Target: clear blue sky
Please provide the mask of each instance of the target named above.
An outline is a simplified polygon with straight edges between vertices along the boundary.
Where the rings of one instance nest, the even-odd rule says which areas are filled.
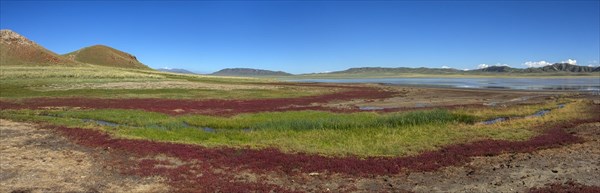
[[[459,69],[473,69],[482,64],[507,64],[513,67],[526,67],[523,63],[545,61],[551,63],[574,59],[580,65],[598,65],[600,58],[600,1],[517,1],[475,2],[469,1],[449,2],[437,1],[421,2],[413,1],[391,2],[332,1],[328,2],[278,2],[272,1],[250,2],[239,1],[217,2],[202,2],[180,1],[176,2],[142,1],[119,2],[113,1],[81,2],[68,1],[54,2],[1,1],[0,24],[1,29],[12,29],[60,55],[89,45],[104,44],[134,54],[142,62],[154,68],[167,67],[188,69],[203,72],[210,72],[229,67],[245,67],[287,71],[297,73],[332,71],[355,67],[373,66],[390,67],[438,67],[447,66]]]

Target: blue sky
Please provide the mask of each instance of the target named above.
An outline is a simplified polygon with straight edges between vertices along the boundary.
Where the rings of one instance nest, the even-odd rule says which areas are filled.
[[[600,1],[503,1],[485,2],[463,1],[454,2],[432,1],[421,2],[415,1],[392,2],[388,1],[331,1],[327,2],[273,1],[253,1],[198,2],[190,1],[165,2],[155,1],[131,1],[127,2],[109,1],[78,2],[72,1],[48,2],[38,1],[2,1],[0,8],[0,28],[11,29],[55,52],[62,54],[95,44],[104,44],[133,54],[142,62],[154,68],[167,67],[188,69],[201,72],[212,72],[223,68],[238,67],[248,67],[302,73],[342,70],[352,67],[376,66],[387,67],[438,67],[446,66],[459,69],[471,69],[487,65],[508,65],[515,67],[539,66],[570,59],[576,60],[578,65],[598,65],[600,58]]]

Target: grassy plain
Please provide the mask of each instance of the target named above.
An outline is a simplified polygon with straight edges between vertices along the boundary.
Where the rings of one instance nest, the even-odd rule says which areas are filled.
[[[229,99],[297,97],[329,93],[329,90],[311,87],[279,86],[269,86],[264,84],[272,83],[274,80],[251,78],[227,77],[182,74],[143,70],[116,68],[95,66],[83,67],[64,67],[58,66],[24,67],[0,66],[0,98],[5,99],[33,98],[38,97],[85,97],[108,98],[177,98],[200,99]],[[153,83],[158,86],[147,88],[132,87],[128,86],[136,83]],[[121,83],[121,85],[110,88],[94,88],[94,85],[103,85],[112,83]],[[173,87],[173,83],[180,85]],[[172,84],[160,84],[166,82]]]
[[[536,104],[501,107],[416,110],[408,112],[377,113],[373,112],[338,113],[319,111],[262,112],[224,117],[189,114],[177,116],[139,110],[59,108],[45,109],[1,109],[0,117],[4,119],[39,122],[55,125],[103,130],[116,137],[196,144],[209,147],[243,147],[260,148],[275,147],[286,152],[304,152],[335,156],[356,155],[365,157],[372,156],[399,156],[414,155],[424,151],[438,149],[451,144],[464,143],[486,139],[511,140],[525,140],[541,132],[540,128],[567,121],[595,116],[586,101],[562,99]],[[0,100],[17,100],[25,98],[48,97],[142,98],[240,99],[302,97],[334,92],[333,89],[308,86],[272,84],[276,82],[270,79],[244,78],[189,75],[142,70],[101,67],[4,67],[0,68],[1,94]],[[547,116],[516,119],[486,126],[477,122],[499,117],[523,117],[544,109],[554,109]],[[100,125],[90,120],[100,120],[121,124],[116,127]],[[557,104],[567,104],[564,108],[556,109]]]

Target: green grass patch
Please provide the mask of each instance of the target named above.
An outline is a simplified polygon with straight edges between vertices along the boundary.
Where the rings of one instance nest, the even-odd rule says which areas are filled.
[[[373,128],[381,128],[385,127],[394,128],[430,124],[465,123],[469,124],[474,122],[475,117],[470,115],[451,113],[449,111],[440,109],[436,110],[381,114],[369,112],[344,114],[318,111],[304,111],[270,112],[237,115],[232,117],[223,117],[196,115],[170,116],[165,114],[138,110],[102,109],[96,110],[71,110],[67,111],[45,110],[22,110],[25,112],[35,111],[38,115],[45,115],[58,117],[101,120],[139,127],[149,127],[155,125],[163,125],[168,129],[174,129],[187,125],[195,127],[208,127],[218,129],[233,130],[250,129],[258,131],[287,130],[339,130]],[[176,127],[169,127],[172,125]]]
[[[39,121],[57,125],[88,128],[99,127],[118,137],[196,144],[211,147],[249,147],[256,148],[275,147],[287,152],[305,152],[336,156],[352,155],[367,156],[399,156],[412,155],[428,150],[434,150],[447,145],[484,139],[523,140],[535,135],[538,131],[531,129],[546,124],[551,124],[592,116],[587,111],[586,104],[582,102],[574,102],[561,109],[554,110],[549,114],[540,118],[518,119],[491,125],[484,125],[475,123],[482,117],[486,117],[485,113],[496,112],[485,109],[476,109],[453,111],[439,109],[399,113],[380,114],[369,112],[352,113],[348,114],[314,111],[269,112],[239,115],[231,117],[219,117],[196,115],[172,116],[160,113],[131,110],[108,109],[88,110],[67,109],[63,110],[0,110],[0,117],[23,121]],[[100,126],[84,119],[100,120],[122,124],[118,127]],[[214,128],[217,132],[205,132],[202,127]],[[525,108],[544,107],[539,105],[519,106]]]

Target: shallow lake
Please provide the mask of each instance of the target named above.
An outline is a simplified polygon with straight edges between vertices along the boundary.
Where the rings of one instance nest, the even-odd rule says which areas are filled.
[[[400,85],[411,85],[458,88],[474,88],[497,89],[537,90],[564,90],[583,91],[600,92],[600,77],[587,77],[585,78],[385,78],[363,79],[309,79],[287,80],[294,82],[314,82],[337,83],[378,83]]]

